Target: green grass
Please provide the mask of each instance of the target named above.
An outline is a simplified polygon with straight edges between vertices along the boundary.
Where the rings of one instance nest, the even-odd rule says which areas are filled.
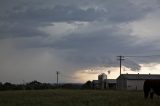
[[[143,96],[143,92],[132,91],[128,91],[108,90],[101,90],[103,91],[97,90],[42,90],[38,91],[1,91],[0,94],[0,106],[156,106],[160,105],[160,97],[159,99],[156,95],[153,100],[147,99],[149,100],[144,100]]]

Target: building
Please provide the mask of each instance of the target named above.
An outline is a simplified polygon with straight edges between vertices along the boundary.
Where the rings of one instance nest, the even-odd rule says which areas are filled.
[[[143,85],[145,80],[148,79],[160,79],[160,75],[156,74],[157,75],[151,74],[153,75],[149,74],[121,74],[117,79],[117,89],[128,90],[143,90]]]
[[[107,75],[105,73],[101,73],[103,74],[98,75],[98,80],[99,86],[102,90],[103,89],[107,88],[108,84],[107,83]]]
[[[105,73],[101,73],[103,74],[98,75],[98,80],[93,80],[92,83],[92,88],[95,89],[103,89],[107,88],[107,84],[108,86],[107,81],[107,75]]]
[[[92,83],[92,88],[95,89],[99,89],[100,88],[99,85],[99,81],[97,80],[93,80]]]
[[[116,79],[107,79],[108,84],[108,88],[111,89],[116,89],[117,85],[117,83]]]
[[[93,80],[92,83],[92,88],[95,89],[108,89],[106,88],[110,89],[108,88],[112,89],[115,89],[116,87],[116,80],[114,79],[107,79],[107,75],[105,73],[101,73],[103,74],[98,75],[98,80]]]

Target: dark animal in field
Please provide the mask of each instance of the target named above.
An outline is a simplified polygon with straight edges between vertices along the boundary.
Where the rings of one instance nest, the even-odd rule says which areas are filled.
[[[158,79],[149,79],[145,80],[143,88],[144,94],[144,98],[147,99],[150,94],[150,98],[153,99],[154,94],[160,95],[160,80]]]

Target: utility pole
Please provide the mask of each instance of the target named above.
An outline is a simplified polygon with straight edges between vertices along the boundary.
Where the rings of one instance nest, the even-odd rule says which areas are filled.
[[[58,86],[58,79],[59,79],[58,75],[61,74],[57,71],[56,70],[57,78],[57,88]]]
[[[126,60],[124,58],[124,56],[117,56],[119,61],[120,61],[120,76],[121,74],[121,68],[122,60]]]

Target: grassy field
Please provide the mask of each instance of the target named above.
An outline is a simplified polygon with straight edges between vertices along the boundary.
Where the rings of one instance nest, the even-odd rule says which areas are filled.
[[[143,96],[143,92],[131,91],[105,90],[101,91],[93,90],[42,90],[38,91],[1,91],[0,94],[0,106],[159,106],[160,104],[160,97],[159,99],[156,95],[153,100],[147,99],[149,100],[144,100]]]

